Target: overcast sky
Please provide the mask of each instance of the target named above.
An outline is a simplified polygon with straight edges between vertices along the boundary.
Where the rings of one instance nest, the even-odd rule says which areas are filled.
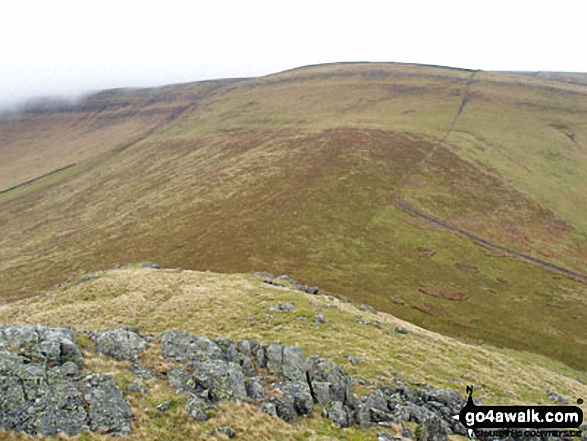
[[[388,61],[433,64],[489,70],[524,70],[587,71],[587,2],[583,0],[453,0],[346,1],[212,0],[206,1],[110,0],[0,0],[0,105],[13,104],[29,98],[46,95],[70,96],[104,88],[159,85],[207,79],[263,75],[303,65],[341,61]]]

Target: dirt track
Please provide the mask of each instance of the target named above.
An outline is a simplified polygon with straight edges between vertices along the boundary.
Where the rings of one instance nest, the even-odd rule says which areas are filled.
[[[37,181],[41,179],[70,168],[76,165],[76,163],[73,163],[57,169],[56,169],[44,174],[29,180],[13,186],[0,191],[0,195],[16,189],[32,183]]]
[[[580,282],[587,284],[587,276],[583,274],[570,270],[526,254],[488,241],[470,232],[449,224],[441,220],[420,211],[416,209],[404,201],[398,200],[393,200],[393,205],[402,210],[410,214],[426,220],[444,229],[460,235],[488,248],[502,252],[508,255],[539,266],[547,270],[558,273]]]

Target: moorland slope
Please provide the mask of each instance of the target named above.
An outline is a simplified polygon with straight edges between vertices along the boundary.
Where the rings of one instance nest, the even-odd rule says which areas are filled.
[[[112,101],[133,102],[137,112],[107,109],[89,118],[79,108],[67,112],[30,110],[1,122],[0,154],[6,188],[72,163],[78,164],[0,195],[0,293],[6,301],[37,295],[65,277],[132,261],[153,260],[165,266],[224,272],[263,270],[286,274],[436,331],[468,341],[540,353],[583,369],[587,366],[587,286],[568,277],[487,247],[402,210],[399,202],[488,241],[582,274],[587,260],[587,119],[587,87],[556,78],[481,72],[426,66],[386,64],[341,64],[302,68],[264,77],[230,82],[200,83],[136,92],[117,91]],[[99,118],[120,113],[117,123],[106,124]],[[27,159],[37,155],[47,167],[37,168]]]

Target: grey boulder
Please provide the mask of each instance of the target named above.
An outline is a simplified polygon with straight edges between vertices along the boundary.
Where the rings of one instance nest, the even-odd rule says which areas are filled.
[[[294,346],[286,346],[275,344],[273,344],[268,346],[266,353],[267,357],[267,368],[275,374],[286,378],[292,380],[304,381],[305,377],[305,362],[301,348]]]
[[[325,416],[340,428],[350,427],[352,423],[351,412],[339,401],[334,401],[329,404],[325,410]]]
[[[220,360],[224,358],[222,349],[215,343],[208,338],[196,336],[188,333],[177,331],[169,331],[158,335],[163,347],[163,354],[165,359],[179,361],[195,361]]]
[[[120,361],[137,361],[139,354],[147,348],[148,344],[146,340],[142,338],[137,330],[126,328],[119,328],[98,333],[96,339],[98,352],[108,355]]]
[[[80,388],[83,395],[84,401],[88,406],[89,426],[92,431],[96,431],[121,435],[126,435],[130,434],[130,423],[132,415],[121,392],[116,383],[111,377],[103,374],[90,374],[81,381]]]
[[[200,422],[205,421],[210,417],[210,411],[216,408],[213,403],[208,399],[204,397],[197,395],[192,395],[187,401],[185,407],[189,417],[193,420]]]
[[[293,421],[295,414],[295,410],[294,399],[291,395],[283,394],[280,396],[271,396],[268,401],[270,404],[274,405],[277,416],[283,420],[289,422]]]
[[[447,428],[446,423],[439,418],[435,417],[429,419],[425,421],[417,428],[415,433],[417,441],[448,441],[449,432]]]
[[[238,364],[221,360],[213,360],[204,362],[196,362],[192,364],[193,370],[193,376],[197,384],[204,389],[209,389],[211,398],[216,401],[225,400],[233,400],[242,401],[246,399],[246,391],[243,372]]]
[[[326,386],[321,384],[316,387],[322,391],[319,399],[323,403],[328,403],[332,401],[339,401],[350,408],[354,408],[354,399],[352,378],[334,362],[328,359],[316,357],[310,357],[306,364],[306,374],[312,389],[314,389],[314,383],[329,383],[328,388],[328,392],[326,392]]]
[[[294,410],[300,415],[308,415],[312,413],[314,406],[314,402],[307,383],[299,381],[289,381],[285,382],[281,382],[273,383],[273,387],[290,396],[294,399]]]
[[[253,400],[262,399],[264,398],[264,389],[260,377],[250,377],[245,380],[245,384],[247,396]]]

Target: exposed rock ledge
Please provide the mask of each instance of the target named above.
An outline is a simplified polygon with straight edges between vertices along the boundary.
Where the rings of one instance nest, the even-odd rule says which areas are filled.
[[[459,412],[465,402],[458,392],[428,388],[412,390],[399,381],[378,389],[372,394],[358,397],[354,395],[352,378],[333,361],[315,356],[305,359],[300,347],[275,344],[266,345],[253,340],[234,341],[228,338],[211,339],[177,331],[169,331],[156,336],[163,349],[163,358],[174,365],[162,376],[178,393],[186,396],[185,411],[195,421],[205,421],[220,401],[229,400],[245,402],[258,407],[264,412],[287,421],[313,413],[316,406],[320,406],[324,415],[341,428],[356,424],[361,427],[401,425],[405,422],[414,422],[419,426],[415,433],[406,428],[402,436],[413,439],[435,441],[446,440],[451,433],[464,434],[464,428],[451,417]],[[32,434],[48,435],[60,432],[73,435],[87,430],[120,435],[131,433],[132,416],[123,394],[113,378],[101,373],[80,373],[84,359],[75,339],[76,330],[65,328],[24,325],[20,326],[0,326],[0,428]],[[129,367],[137,377],[154,376],[150,368],[136,364],[141,352],[149,346],[152,336],[142,336],[137,328],[122,328],[102,332],[85,331],[96,343],[97,351],[119,360],[129,362]]]

